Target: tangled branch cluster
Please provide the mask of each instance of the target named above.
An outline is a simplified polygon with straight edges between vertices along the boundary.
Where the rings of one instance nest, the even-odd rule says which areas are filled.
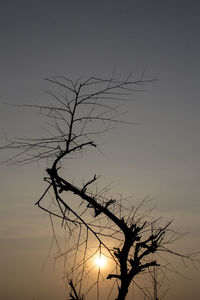
[[[77,186],[68,180],[69,174],[63,176],[60,171],[64,160],[73,158],[90,148],[98,148],[96,138],[100,134],[104,133],[116,125],[124,122],[121,118],[121,105],[130,100],[132,93],[140,89],[147,81],[140,79],[133,82],[130,76],[123,81],[118,81],[113,78],[107,80],[94,77],[84,80],[80,79],[73,81],[64,77],[56,77],[46,80],[62,90],[62,94],[47,92],[55,101],[50,105],[21,105],[36,110],[42,115],[50,120],[51,126],[48,136],[37,138],[17,138],[6,145],[4,149],[15,149],[19,152],[9,159],[8,163],[21,164],[28,164],[45,159],[48,161],[47,175],[44,179],[47,184],[45,191],[36,204],[41,209],[47,212],[50,216],[60,218],[63,226],[69,234],[69,240],[73,235],[74,243],[68,243],[68,249],[61,251],[58,256],[70,257],[71,262],[67,264],[66,277],[71,288],[70,299],[83,299],[83,293],[86,297],[93,287],[97,287],[97,297],[99,297],[100,282],[112,282],[108,298],[114,293],[116,300],[122,300],[126,298],[132,281],[141,288],[137,280],[138,275],[148,273],[153,274],[154,270],[160,266],[160,253],[166,252],[179,256],[184,259],[191,259],[190,255],[184,255],[171,251],[167,246],[177,239],[177,234],[170,228],[171,222],[162,224],[160,219],[154,219],[150,217],[149,212],[141,212],[141,208],[146,204],[147,198],[139,205],[130,209],[125,209],[120,201],[107,196],[107,189],[98,192],[95,188],[99,177],[96,175],[81,186]],[[99,269],[95,281],[92,277],[93,267],[89,263],[96,253],[107,256],[112,261],[112,271],[104,277]],[[91,244],[95,244],[95,250],[91,251]],[[50,203],[46,200],[50,194]],[[73,197],[77,200],[70,201]],[[142,287],[142,292],[146,293]]]

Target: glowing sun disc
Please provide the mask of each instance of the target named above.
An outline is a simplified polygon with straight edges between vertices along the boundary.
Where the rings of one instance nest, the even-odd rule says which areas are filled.
[[[105,257],[101,255],[97,255],[95,258],[95,265],[100,268],[101,268],[105,267],[106,263],[106,258]]]

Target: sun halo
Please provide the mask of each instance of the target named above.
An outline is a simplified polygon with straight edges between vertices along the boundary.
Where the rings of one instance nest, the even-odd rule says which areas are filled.
[[[105,256],[101,254],[97,254],[94,259],[94,261],[95,265],[99,268],[105,268],[107,264],[107,261]]]

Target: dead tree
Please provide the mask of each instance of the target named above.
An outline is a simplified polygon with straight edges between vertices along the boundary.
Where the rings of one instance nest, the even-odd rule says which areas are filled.
[[[38,138],[17,138],[7,143],[3,149],[14,149],[19,152],[8,160],[8,163],[21,164],[30,164],[42,160],[47,160],[46,175],[44,179],[46,186],[44,192],[35,205],[49,214],[53,226],[53,219],[58,218],[68,235],[68,243],[64,251],[59,250],[58,257],[70,258],[66,265],[66,279],[71,288],[70,299],[86,299],[88,294],[92,289],[96,287],[98,299],[101,291],[101,284],[110,284],[110,292],[107,296],[117,300],[125,300],[132,282],[145,293],[145,289],[136,280],[142,275],[147,276],[149,270],[158,268],[164,264],[161,258],[164,253],[176,255],[183,259],[191,259],[190,255],[184,255],[170,250],[169,245],[177,239],[177,235],[171,228],[171,222],[162,223],[161,219],[151,218],[151,210],[143,210],[148,202],[148,198],[134,207],[125,207],[120,199],[109,197],[109,191],[107,187],[101,190],[97,189],[97,182],[99,178],[96,174],[79,186],[70,181],[70,176],[65,168],[68,159],[80,158],[80,154],[82,154],[90,148],[94,149],[98,148],[97,137],[109,130],[115,125],[128,123],[121,120],[121,105],[131,100],[133,92],[140,90],[146,82],[143,78],[133,81],[129,75],[125,80],[119,81],[114,78],[104,79],[93,77],[86,80],[80,79],[73,81],[65,77],[54,77],[46,80],[59,89],[60,93],[47,91],[54,101],[49,104],[23,104],[22,107],[36,110],[51,122],[51,127],[46,136]],[[112,268],[107,275],[103,276],[100,267],[97,273],[96,280],[93,279],[94,266],[89,263],[97,254],[106,256],[111,263]],[[57,236],[54,232],[54,241]],[[91,245],[95,244],[95,248]]]

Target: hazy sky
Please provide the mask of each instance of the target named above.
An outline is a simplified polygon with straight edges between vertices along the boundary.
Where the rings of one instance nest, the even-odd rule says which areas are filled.
[[[199,80],[200,54],[200,1],[117,0],[85,1],[72,0],[54,1],[48,0],[22,1],[6,0],[0,4],[0,135],[2,144],[5,136],[38,134],[42,128],[35,121],[34,116],[4,105],[4,102],[16,103],[41,102],[44,96],[42,89],[48,87],[43,78],[53,75],[63,75],[74,78],[81,76],[99,75],[107,77],[111,75],[114,67],[119,77],[126,76],[130,71],[137,77],[145,70],[146,78],[150,79],[154,78],[158,79],[155,83],[148,85],[143,93],[135,94],[131,112],[127,113],[127,118],[132,121],[140,122],[140,126],[131,126],[117,129],[101,140],[103,151],[109,158],[98,155],[90,171],[87,159],[83,161],[84,170],[101,174],[106,183],[114,181],[113,189],[126,195],[134,194],[133,201],[138,201],[149,194],[158,204],[156,211],[166,218],[174,218],[178,230],[190,232],[182,246],[187,249],[198,250],[200,245],[199,231],[200,195],[199,185],[200,163],[200,142],[199,138],[200,122]],[[27,167],[1,167],[1,212],[0,243],[1,255],[0,298],[6,300],[23,300],[27,299],[44,300],[64,299],[64,289],[60,278],[61,269],[53,269],[48,265],[43,273],[41,270],[49,250],[51,229],[48,220],[33,205],[42,192],[44,172],[41,165]],[[200,276],[199,272],[189,269],[190,281],[176,277],[176,284],[172,283],[166,300],[175,300],[198,299],[200,292],[199,282]],[[2,153],[2,159],[7,155]]]

